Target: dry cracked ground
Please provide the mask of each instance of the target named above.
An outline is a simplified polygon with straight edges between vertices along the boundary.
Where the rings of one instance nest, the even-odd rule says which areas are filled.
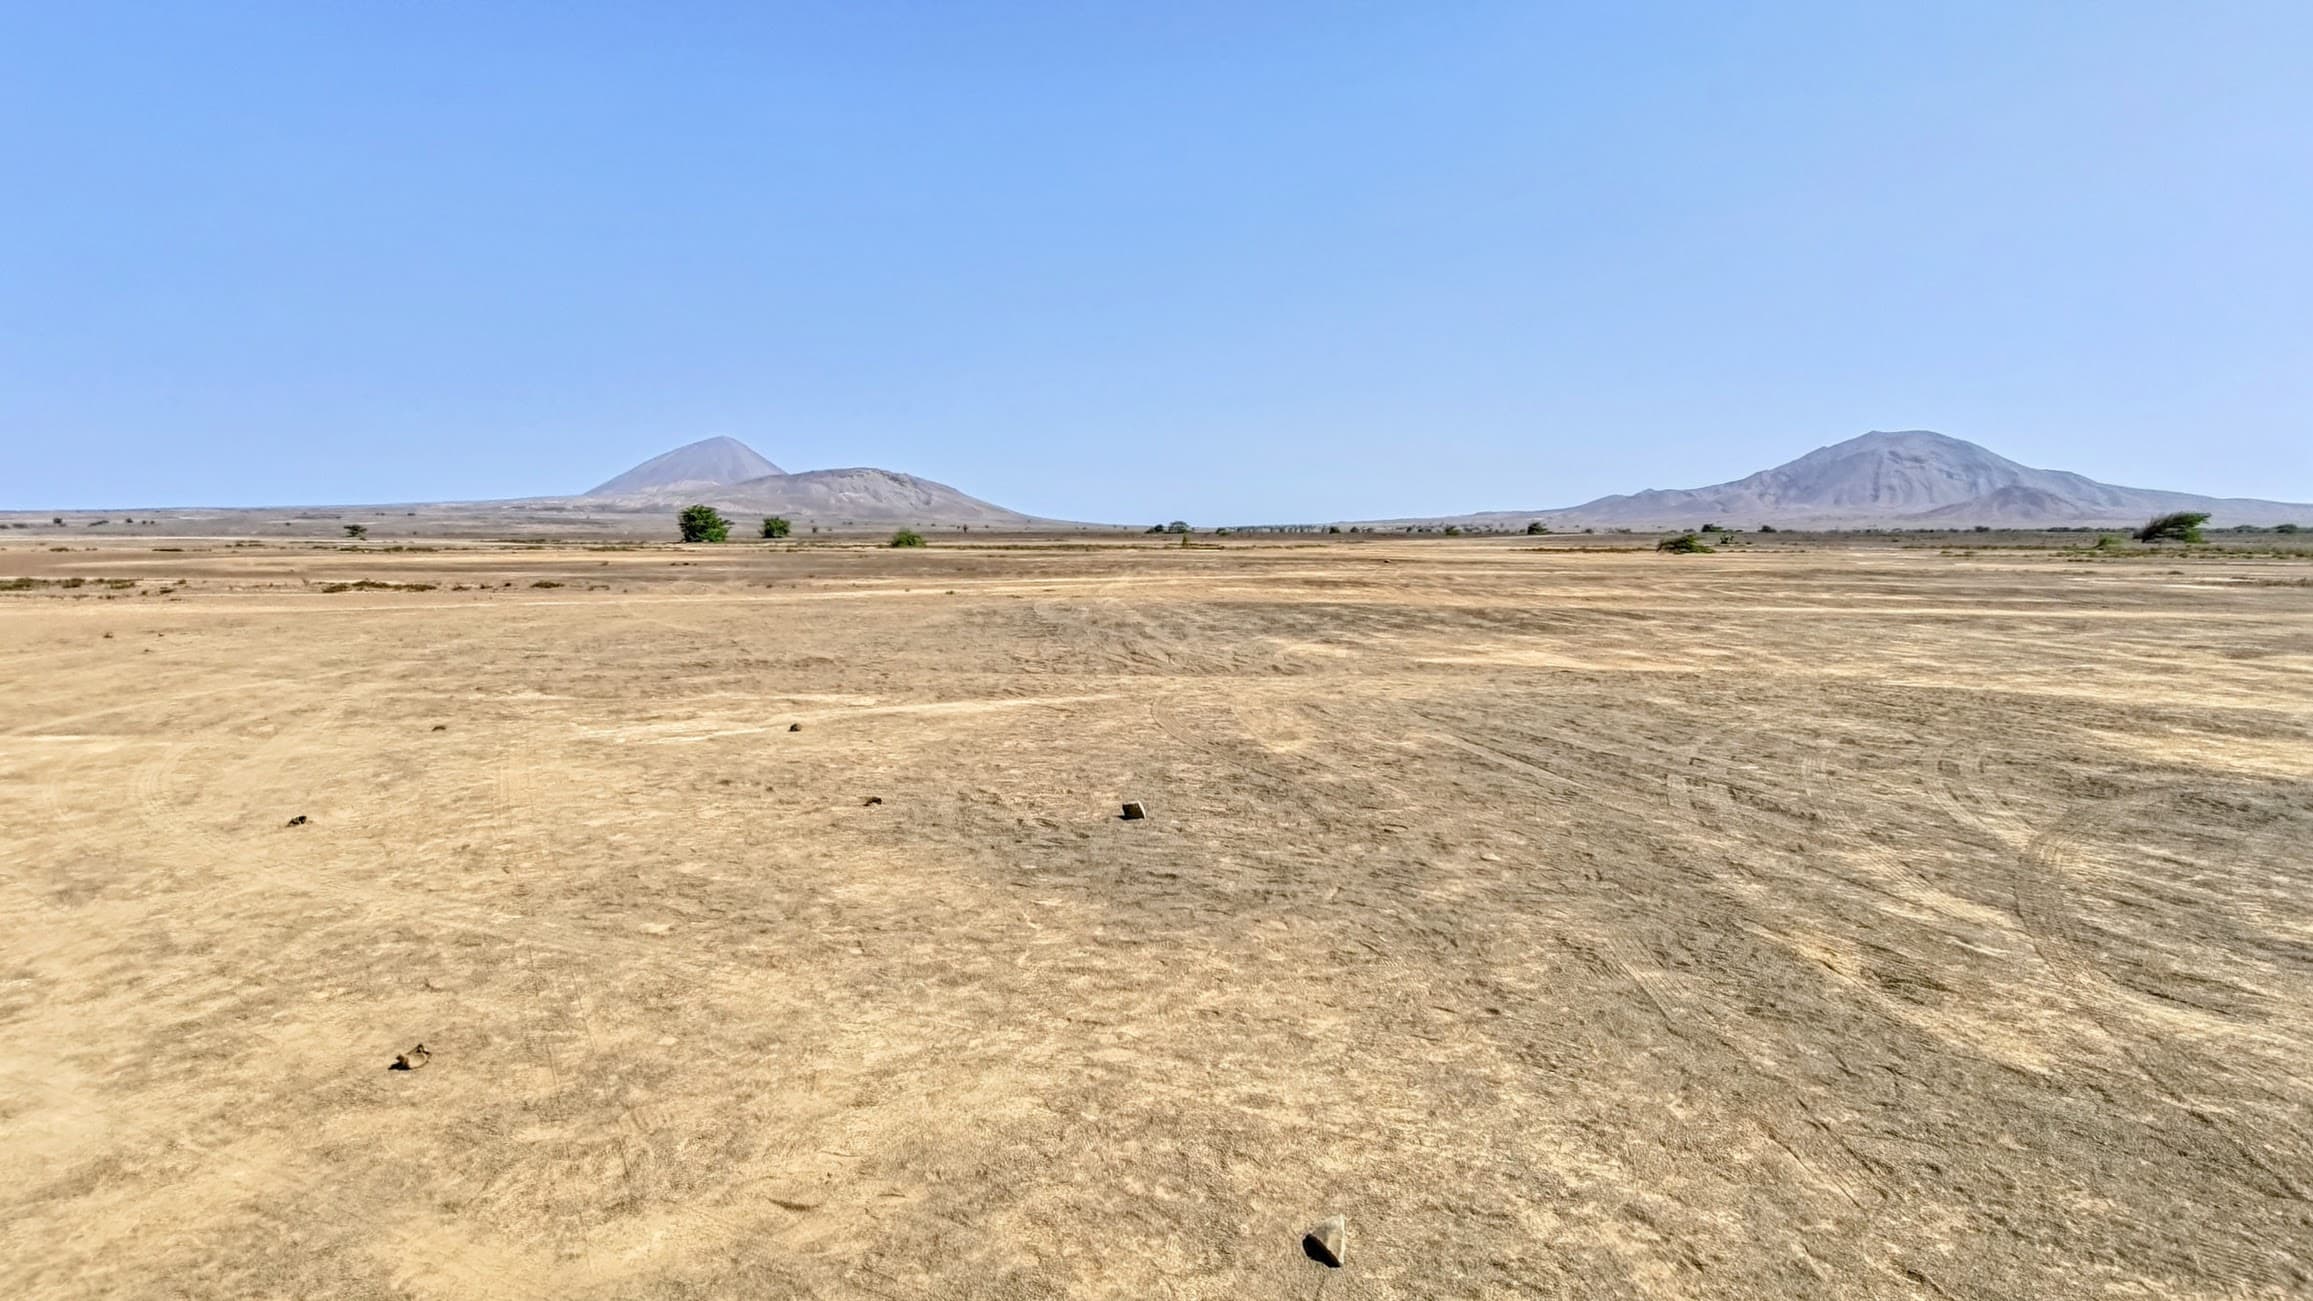
[[[2313,565],[2276,559],[2124,560],[1828,546],[1689,557],[1533,548],[1524,539],[1230,546],[562,548],[457,544],[421,551],[201,542],[1,551],[1,662],[0,1259],[18,1297],[2213,1297],[2305,1295],[2313,1264]],[[1300,1233],[1336,1212],[1350,1225],[1343,1269],[1304,1256]],[[422,1041],[423,1070],[386,1069]]]

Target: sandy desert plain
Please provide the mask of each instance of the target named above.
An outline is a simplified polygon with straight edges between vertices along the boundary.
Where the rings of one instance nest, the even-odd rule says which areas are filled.
[[[1,601],[0,1255],[8,1296],[687,1297],[2302,1297],[2313,1275],[2313,572],[2305,556],[2126,557],[1801,540],[1685,558],[1525,539],[1277,540],[1182,548],[1154,538],[953,540],[908,553],[854,538],[714,547],[63,537],[0,538]],[[1336,1212],[1350,1224],[1344,1268],[1305,1257],[1302,1231]],[[422,1041],[423,1070],[386,1069]]]

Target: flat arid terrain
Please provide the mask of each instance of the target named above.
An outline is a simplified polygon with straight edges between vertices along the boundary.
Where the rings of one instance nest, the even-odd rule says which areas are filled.
[[[983,542],[979,533],[904,552],[860,542],[599,547],[458,542],[350,549],[308,540],[5,538],[0,582],[0,926],[0,1263],[15,1297],[2177,1297],[2304,1296],[2313,1286],[2313,563],[2284,556],[2136,557],[1823,543],[1683,556],[1512,539]],[[1346,1264],[1314,1262],[1301,1234],[1331,1214],[1348,1217]]]

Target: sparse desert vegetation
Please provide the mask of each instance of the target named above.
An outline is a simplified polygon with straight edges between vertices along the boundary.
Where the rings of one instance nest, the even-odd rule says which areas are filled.
[[[2134,533],[2135,540],[2147,543],[2174,542],[2197,543],[2206,541],[2201,528],[2211,518],[2207,512],[2191,511],[2179,511],[2161,515],[2153,518]]]
[[[728,541],[729,522],[719,511],[708,505],[693,505],[683,509],[678,516],[678,529],[681,540],[687,543],[718,543]]]
[[[336,593],[348,591],[434,591],[435,583],[406,583],[365,579],[352,581],[325,583],[321,589],[324,593]]]

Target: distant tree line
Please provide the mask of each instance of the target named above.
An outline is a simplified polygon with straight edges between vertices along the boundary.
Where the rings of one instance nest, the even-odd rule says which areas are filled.
[[[723,543],[729,540],[731,522],[714,507],[703,504],[695,504],[681,509],[677,519],[678,532],[683,543]],[[783,539],[792,535],[792,521],[782,516],[767,516],[760,519],[759,536],[764,539]],[[922,547],[928,544],[922,534],[911,528],[901,528],[890,537],[889,546],[900,548]],[[810,531],[819,532],[815,524]]]
[[[1546,536],[1556,531],[1539,519],[1517,526],[1434,524],[1384,527],[1333,524],[1244,526],[1212,529],[1215,536],[1325,533],[1463,536],[1467,533],[1497,535],[1521,531],[1528,536]],[[2206,512],[2179,511],[2159,515],[2129,534],[2135,541],[2146,543],[2205,543]],[[678,532],[685,543],[728,542],[732,523],[713,507],[697,503],[678,513]],[[1703,544],[1703,535],[1716,533],[1723,544],[1741,529],[1710,520],[1688,533],[1668,535],[1664,551],[1688,551]],[[1811,530],[1823,534],[1864,536],[1964,531],[1991,532],[1992,525],[1972,525],[1966,529],[1886,527]],[[2307,524],[2287,522],[2265,527],[2241,524],[2220,531],[2238,534],[2272,533],[2288,535],[2305,532]],[[760,521],[759,537],[774,540],[792,537],[793,523],[783,516],[766,516]],[[1180,535],[1184,541],[1195,530],[1184,520],[1175,520],[1147,527],[1148,534]],[[889,545],[902,548],[927,545],[921,532],[905,527],[892,534]],[[2099,532],[2094,526],[2019,526],[2014,532]],[[357,540],[367,537],[366,525],[344,525],[348,537]],[[1755,530],[1762,535],[1788,531],[1762,522]],[[1618,526],[1607,531],[1628,535],[1635,530]],[[1583,527],[1582,534],[1598,533],[1597,527]],[[50,523],[61,527],[66,521],[57,516]]]

